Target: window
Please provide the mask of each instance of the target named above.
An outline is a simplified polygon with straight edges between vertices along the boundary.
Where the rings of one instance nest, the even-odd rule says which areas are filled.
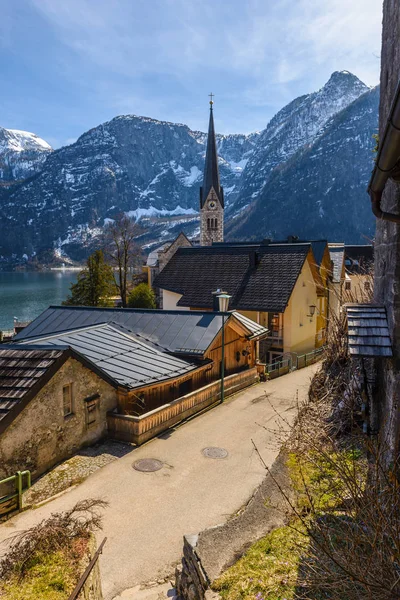
[[[351,281],[345,281],[345,290],[351,290]]]
[[[96,394],[85,399],[86,409],[86,423],[88,427],[96,422],[97,414],[97,409],[99,394]]]
[[[73,385],[74,384],[70,383],[64,386],[63,387],[63,411],[64,417],[66,417],[72,414],[73,414]]]

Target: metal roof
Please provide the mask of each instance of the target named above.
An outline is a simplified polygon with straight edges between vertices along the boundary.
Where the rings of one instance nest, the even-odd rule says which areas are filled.
[[[35,346],[44,344],[48,347],[67,346],[89,361],[119,385],[130,388],[135,388],[154,384],[170,378],[175,378],[198,368],[199,364],[176,357],[161,351],[137,338],[134,334],[124,332],[118,325],[108,324],[103,324],[40,338],[21,342],[21,346],[28,345],[30,349]]]
[[[263,337],[267,336],[269,332],[268,328],[265,327],[246,317],[240,313],[234,310],[233,314],[235,318],[251,332],[250,338],[252,339],[254,338]]]
[[[348,327],[348,342],[349,352],[351,356],[377,357],[389,357],[393,356],[385,306],[366,304],[349,304],[344,307],[347,313]]]
[[[200,354],[204,353],[217,335],[221,326],[221,319],[218,313],[195,311],[177,311],[101,308],[83,307],[51,306],[33,321],[14,338],[15,341],[26,340],[51,335],[100,324],[113,323],[125,328],[128,333],[132,333],[145,342],[149,342],[156,347],[173,353],[177,351]]]

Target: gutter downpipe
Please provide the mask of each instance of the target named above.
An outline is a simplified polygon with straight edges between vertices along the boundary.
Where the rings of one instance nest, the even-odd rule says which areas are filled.
[[[387,181],[396,168],[400,158],[400,83],[399,81],[386,125],[382,141],[379,146],[376,162],[367,191],[371,199],[371,206],[373,214],[379,219],[400,224],[400,215],[384,212],[381,208],[381,202],[384,189]],[[396,170],[396,181],[399,178],[400,172]]]

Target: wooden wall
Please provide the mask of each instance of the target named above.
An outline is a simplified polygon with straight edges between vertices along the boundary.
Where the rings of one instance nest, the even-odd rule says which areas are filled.
[[[121,389],[118,393],[118,405],[120,414],[133,415],[142,415],[204,386],[220,379],[220,374],[222,355],[222,337],[219,333],[209,352],[205,355],[204,359],[211,359],[212,363],[181,377],[151,386],[147,386],[128,392]],[[225,376],[245,370],[255,365],[255,342],[250,342],[229,326],[227,326],[225,332]]]

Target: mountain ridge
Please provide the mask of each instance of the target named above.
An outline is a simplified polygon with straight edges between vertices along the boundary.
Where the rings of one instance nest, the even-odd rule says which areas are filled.
[[[0,239],[0,254],[7,263],[11,257],[34,256],[50,251],[80,260],[94,247],[105,223],[121,210],[142,221],[145,231],[140,242],[148,245],[171,238],[182,229],[191,236],[198,234],[198,195],[203,173],[206,133],[192,130],[186,125],[135,115],[120,115],[82,134],[73,144],[45,153],[45,158],[26,180],[13,182],[12,186],[0,188],[0,225],[5,233]],[[333,73],[326,84],[319,90],[295,99],[279,111],[261,132],[249,134],[217,134],[221,181],[225,191],[227,230],[228,237],[253,237],[264,222],[265,234],[261,237],[268,237],[263,212],[270,205],[267,197],[271,196],[270,180],[277,181],[276,171],[291,174],[292,159],[303,164],[306,148],[316,145],[334,118],[371,90],[356,77],[347,71]],[[360,169],[360,161],[365,161],[365,138],[362,146],[353,148],[355,161]],[[364,111],[358,127],[372,127]],[[281,232],[282,213],[272,211],[277,220],[276,231]],[[289,231],[304,237],[305,222],[298,222],[299,231]],[[354,170],[353,178],[359,191],[360,185]],[[354,238],[359,235],[358,227],[353,225]]]

